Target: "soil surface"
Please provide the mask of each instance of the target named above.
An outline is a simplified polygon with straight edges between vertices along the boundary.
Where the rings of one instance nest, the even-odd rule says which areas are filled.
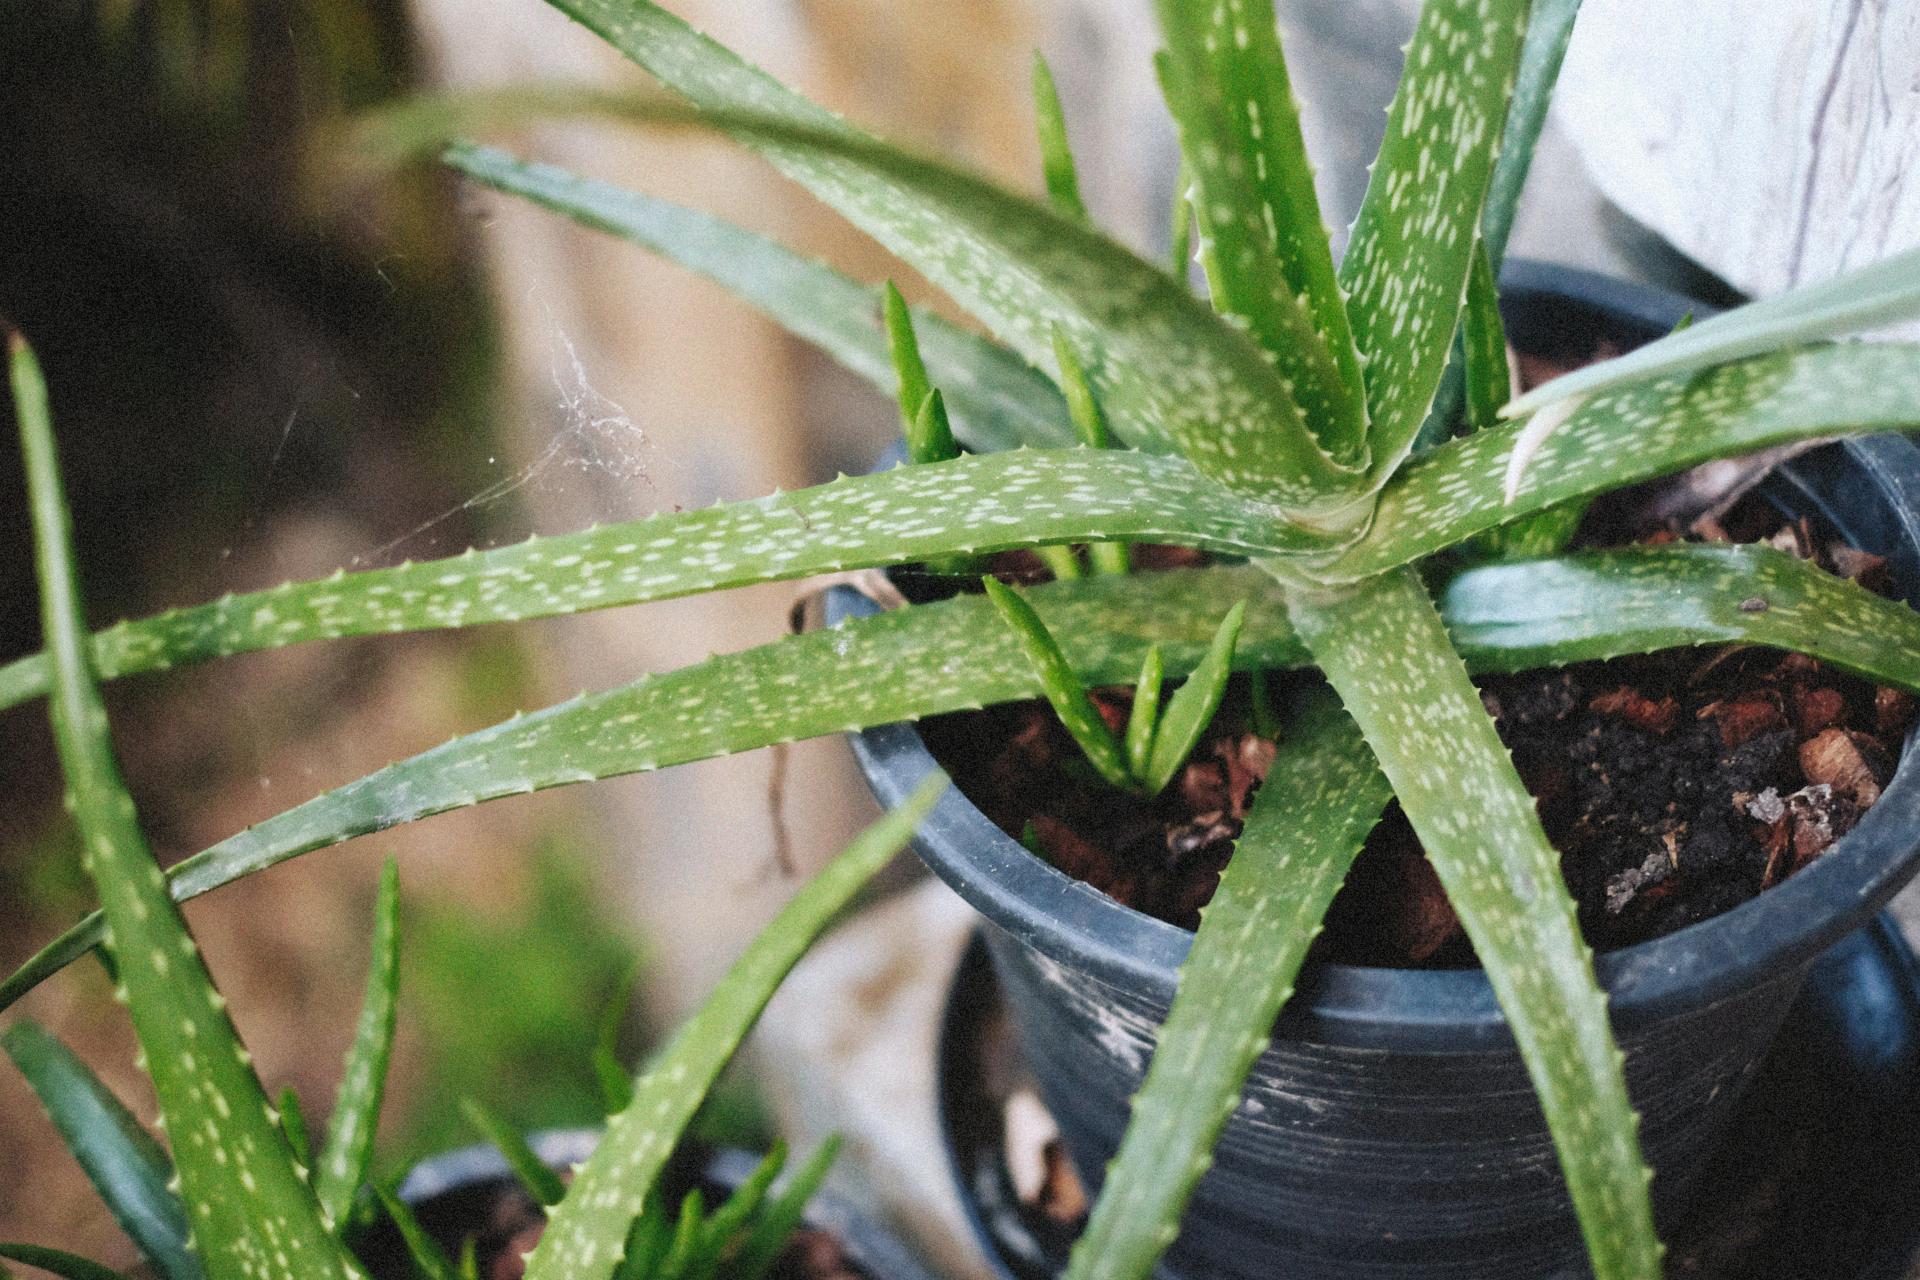
[[[1602,950],[1644,941],[1728,910],[1809,864],[1856,824],[1889,780],[1918,708],[1909,696],[1775,650],[1734,646],[1676,651],[1478,681],[1482,695],[1556,846],[1589,943]],[[996,823],[1066,871],[1138,910],[1190,929],[1213,892],[1274,747],[1252,731],[1249,687],[1237,679],[1202,744],[1168,790],[1152,801],[1123,794],[1092,780],[1077,747],[1042,701],[934,718],[921,726],[930,746],[961,787]],[[1331,910],[1316,955],[1348,963],[1398,967],[1471,966],[1473,953],[1409,824],[1394,805],[1372,835]],[[1771,542],[1874,589],[1885,589],[1884,565],[1807,522],[1784,527],[1765,505],[1752,500],[1684,530],[1658,529],[1646,541],[1693,537]],[[1132,692],[1114,687],[1096,691],[1096,701],[1115,728],[1123,727]],[[1035,568],[1016,556],[996,565],[1012,577],[1027,577]],[[1305,677],[1270,674],[1276,685]]]

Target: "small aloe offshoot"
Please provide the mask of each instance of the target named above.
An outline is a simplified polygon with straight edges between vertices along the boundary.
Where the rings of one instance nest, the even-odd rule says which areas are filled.
[[[1212,914],[1196,936],[1135,1123],[1094,1211],[1098,1240],[1075,1254],[1073,1276],[1135,1280],[1172,1240],[1213,1138],[1349,852],[1389,784],[1447,886],[1522,1050],[1599,1280],[1640,1280],[1660,1267],[1645,1165],[1597,983],[1544,834],[1465,676],[1719,640],[1787,647],[1909,690],[1920,687],[1920,624],[1911,611],[1764,551],[1673,547],[1565,554],[1570,519],[1591,499],[1698,464],[1777,445],[1920,426],[1920,346],[1832,341],[1866,324],[1920,313],[1920,259],[1905,257],[1720,318],[1512,401],[1493,285],[1578,0],[1426,0],[1347,252],[1336,261],[1318,209],[1271,0],[1156,0],[1166,47],[1158,69],[1184,152],[1172,272],[1109,239],[1085,216],[1051,76],[1035,72],[1047,196],[1034,199],[880,141],[780,84],[649,0],[554,0],[688,103],[571,98],[571,107],[730,136],[846,216],[983,323],[985,337],[921,312],[912,316],[919,381],[902,372],[885,293],[717,218],[462,141],[445,158],[475,181],[645,247],[720,282],[903,403],[903,428],[928,456],[882,475],[200,604],[99,632],[87,653],[103,678],[310,641],[574,613],[777,580],[1028,550],[1052,558],[1059,578],[1018,595],[1045,627],[1008,626],[997,601],[966,594],[715,658],[475,732],[313,800],[185,861],[171,879],[180,898],[353,835],[496,798],[829,733],[1103,685],[1190,678],[1197,669],[1319,668],[1351,718],[1291,703],[1281,748],[1308,808],[1259,792]],[[549,1249],[590,1251],[607,1276],[635,1220],[671,1250],[677,1219],[607,1190],[606,1217],[558,1206]],[[1176,742],[1169,706],[1158,721],[1079,735],[1118,786],[1146,786]],[[515,101],[430,102],[380,120],[416,149],[527,110]],[[1071,547],[1167,543],[1230,562],[1141,576],[1085,572]],[[105,937],[98,916],[77,924],[0,987],[0,1007]],[[0,706],[47,694],[56,664],[37,654],[0,668]],[[1505,816],[1484,847],[1458,831],[1467,805]],[[1235,600],[1247,609],[1228,657],[1212,658],[1219,618]],[[1207,296],[1192,289],[1185,248],[1198,247]],[[1730,606],[1758,595],[1775,607],[1747,615]],[[1541,558],[1486,564],[1522,548]]]
[[[1222,618],[1202,660],[1162,710],[1160,696],[1165,664],[1159,646],[1148,646],[1142,662],[1124,735],[1117,735],[1100,712],[1086,686],[1039,613],[1015,589],[990,576],[982,579],[987,595],[1016,634],[1050,704],[1097,773],[1112,786],[1152,797],[1165,789],[1200,740],[1225,694],[1237,641],[1247,613],[1246,601],[1235,604]]]

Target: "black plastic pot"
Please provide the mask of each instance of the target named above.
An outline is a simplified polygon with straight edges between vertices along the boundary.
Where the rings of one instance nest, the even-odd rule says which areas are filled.
[[[497,1148],[481,1144],[444,1153],[416,1165],[402,1182],[397,1195],[412,1208],[426,1231],[456,1256],[460,1240],[483,1225],[502,1188],[515,1185],[511,1171]],[[840,1241],[847,1259],[871,1280],[936,1280],[899,1238],[830,1193],[820,1193],[810,1202],[803,1225],[830,1233]],[[668,1184],[682,1189],[700,1185],[711,1204],[737,1187],[760,1162],[757,1156],[738,1149],[722,1148],[703,1155],[693,1167],[669,1170]],[[599,1138],[598,1129],[567,1129],[532,1134],[529,1141],[543,1161],[562,1171],[588,1158]],[[404,1260],[404,1245],[386,1222],[355,1244],[376,1277],[407,1272],[382,1272],[378,1259]]]
[[[1322,965],[1304,974],[1194,1197],[1168,1265],[1188,1277],[1457,1277],[1534,1279],[1580,1260],[1580,1240],[1543,1118],[1492,990],[1480,971],[1413,971]],[[1601,956],[1596,966],[1610,1003],[1663,1215],[1684,1203],[1730,1112],[1819,953],[1870,918],[1920,867],[1920,768],[1908,750],[1893,781],[1859,826],[1798,876],[1734,910],[1661,939]],[[930,866],[994,925],[987,941],[1023,1048],[1080,1172],[1094,1182],[1117,1147],[1192,934],[1127,908],[1032,856],[954,790],[924,823],[917,847]],[[1859,546],[1889,556],[1902,593],[1920,600],[1920,451],[1903,438],[1885,437],[1828,447],[1794,462],[1767,490],[1793,514],[1819,509]],[[1627,348],[1669,331],[1691,305],[1671,294],[1547,265],[1515,263],[1504,275],[1503,302],[1512,339],[1523,352],[1581,355],[1602,337]],[[857,735],[853,746],[880,801],[897,804],[936,764],[912,726],[887,726]],[[829,620],[872,607],[843,591]]]

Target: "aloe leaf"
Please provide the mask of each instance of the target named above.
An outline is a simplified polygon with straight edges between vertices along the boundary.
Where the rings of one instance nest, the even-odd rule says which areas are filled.
[[[1559,859],[1472,683],[1414,569],[1404,569],[1363,582],[1343,596],[1315,601],[1296,596],[1292,616],[1297,629],[1373,748],[1475,948],[1520,1049],[1550,1128],[1597,1280],[1641,1280],[1662,1273],[1636,1119],[1627,1094],[1623,1067]]]
[[[312,1146],[311,1135],[297,1089],[290,1085],[283,1088],[277,1099],[280,1127],[296,1165],[312,1170]]]
[[[460,1101],[461,1112],[480,1136],[500,1152],[514,1176],[539,1205],[548,1208],[558,1203],[565,1193],[565,1186],[558,1174],[537,1155],[520,1132],[475,1098],[467,1097]]]
[[[367,1179],[372,1160],[375,1134],[395,1034],[399,968],[399,884],[397,863],[390,857],[383,867],[377,896],[371,946],[371,961],[355,1035],[345,1058],[343,1073],[319,1162],[315,1189],[323,1211],[336,1228],[345,1225],[356,1192]]]
[[[1121,744],[1092,701],[1084,683],[1038,613],[1017,591],[989,575],[982,580],[986,593],[1020,641],[1025,657],[1039,676],[1044,694],[1062,724],[1107,784],[1128,791],[1137,786]]]
[[[1573,396],[1588,395],[1653,377],[1669,377],[1794,345],[1819,342],[1920,315],[1920,249],[1913,249],[1822,283],[1803,285],[1689,325],[1625,355],[1576,370],[1532,389],[1508,404],[1503,416],[1520,417]]]
[[[1193,258],[1193,231],[1192,178],[1190,168],[1183,159],[1177,175],[1171,205],[1169,224],[1169,265],[1171,274],[1184,284],[1188,280]]]
[[[754,1169],[713,1212],[703,1225],[699,1252],[701,1263],[690,1271],[690,1280],[713,1280],[718,1271],[723,1254],[736,1235],[746,1229],[760,1211],[771,1187],[785,1165],[787,1150],[784,1143],[776,1142]]]
[[[1339,270],[1366,380],[1373,481],[1383,483],[1409,452],[1439,385],[1462,308],[1475,240],[1526,29],[1528,0],[1427,0],[1406,56],[1405,70],[1390,111],[1386,134]]]
[[[1177,445],[1198,467],[1229,487],[1261,494],[1296,516],[1330,518],[1351,504],[1357,478],[1319,450],[1282,379],[1254,343],[1211,312],[1177,281],[1081,223],[956,171],[880,146],[647,0],[555,0],[561,8],[706,112],[715,113],[715,124],[754,149],[938,285],[1038,367],[1045,364],[1056,327],[1072,342],[1121,438],[1138,447]],[[789,126],[786,133],[724,113],[751,113]]]
[[[1158,719],[1147,769],[1141,779],[1148,794],[1157,794],[1167,786],[1193,750],[1219,706],[1231,671],[1232,656],[1247,612],[1245,600],[1232,606],[1220,623],[1204,659],[1172,697]]]
[[[683,1198],[677,1222],[665,1257],[655,1271],[656,1280],[680,1280],[693,1260],[700,1238],[704,1212],[704,1198],[700,1188],[693,1188]]]
[[[1321,217],[1271,3],[1258,0],[1157,0],[1165,49],[1154,64],[1199,196],[1194,201],[1215,309],[1242,321],[1278,369],[1304,420],[1326,450],[1343,461],[1359,461],[1365,452],[1365,403],[1359,382],[1359,360],[1332,267],[1332,254]]]
[[[454,1263],[421,1224],[411,1208],[386,1187],[376,1185],[374,1193],[387,1215],[398,1231],[413,1263],[426,1280],[457,1280],[457,1270]]]
[[[1091,449],[1106,449],[1116,447],[1099,402],[1074,351],[1061,334],[1055,333],[1054,352],[1060,375],[1060,385],[1067,402],[1070,416],[1082,443]],[[1130,568],[1129,552],[1124,542],[1093,542],[1088,549],[1089,559],[1096,573],[1127,573]]]
[[[1062,106],[1055,80],[1043,55],[1035,51],[1032,72],[1032,89],[1035,107],[1037,134],[1041,153],[1045,185],[1054,208],[1064,215],[1085,222],[1091,221],[1080,191],[1076,168],[1069,143]]]
[[[1212,1147],[1240,1097],[1247,1073],[1267,1043],[1269,1032],[1347,869],[1390,799],[1389,789],[1354,723],[1331,696],[1321,695],[1300,710],[1295,732],[1281,744],[1179,974],[1176,996],[1157,1041],[1145,1082],[1132,1101],[1132,1118],[1090,1219],[1073,1251],[1068,1279],[1130,1280],[1146,1276],[1174,1236],[1191,1191],[1212,1162]]]
[[[1180,132],[1182,149],[1201,194],[1194,207],[1211,243],[1217,308],[1245,319],[1262,346],[1275,358],[1324,448],[1352,462],[1365,456],[1366,409],[1360,367],[1343,292],[1338,284],[1271,0],[1159,0],[1158,13],[1168,42],[1162,84]]]
[[[1783,552],[1756,545],[1683,544],[1585,553],[1564,558],[1480,567],[1453,579],[1440,598],[1447,627],[1477,671],[1515,671],[1707,643],[1757,644],[1809,654],[1822,662],[1880,683],[1920,692],[1920,614]]]
[[[591,1062],[601,1090],[605,1113],[611,1114],[625,1109],[631,1100],[632,1074],[619,1060],[618,1049],[619,1035],[632,1002],[641,972],[641,964],[637,959],[626,971],[602,1011]]]
[[[719,218],[487,147],[459,143],[446,151],[444,162],[475,180],[652,251],[718,283],[889,396],[899,390],[879,316],[882,291]],[[945,390],[960,438],[977,452],[1027,445],[1060,447],[1073,441],[1064,406],[1051,384],[1014,351],[917,308],[912,315],[933,380]]]
[[[204,1271],[186,1246],[190,1230],[186,1212],[168,1185],[174,1170],[165,1152],[99,1078],[67,1047],[35,1023],[23,1021],[0,1033],[0,1043],[42,1104],[61,1137],[117,1223],[164,1280],[200,1280]]]
[[[803,1218],[806,1207],[824,1182],[843,1144],[838,1134],[828,1137],[775,1198],[762,1215],[742,1247],[735,1263],[733,1280],[763,1280]]]
[[[948,784],[938,773],[902,805],[868,829],[811,880],[758,935],[698,1011],[682,1027],[636,1084],[632,1104],[612,1119],[591,1157],[580,1169],[528,1262],[527,1280],[590,1280],[610,1276],[662,1168],[711,1086],[790,969],[871,878],[902,849]]]
[[[629,1237],[625,1253],[615,1271],[615,1280],[650,1280],[671,1243],[672,1228],[662,1197],[652,1197],[646,1204]]]
[[[1861,343],[1806,348],[1757,357],[1690,375],[1662,378],[1594,395],[1528,457],[1516,458],[1525,424],[1510,424],[1450,442],[1415,459],[1382,492],[1373,527],[1366,538],[1311,572],[1326,581],[1351,581],[1395,567],[1541,510],[1679,471],[1698,463],[1783,443],[1920,426],[1920,345]],[[1521,462],[1512,502],[1505,496],[1514,462]]]
[[[0,1242],[0,1258],[5,1258],[38,1268],[69,1280],[124,1280],[121,1274],[99,1263],[58,1249],[21,1243]]]
[[[53,667],[52,717],[58,754],[86,851],[83,862],[102,900],[104,933],[173,1145],[184,1198],[191,1207],[193,1246],[211,1273],[308,1280],[320,1277],[361,1277],[361,1271],[330,1234],[310,1189],[292,1160],[265,1095],[139,826],[108,736],[107,717],[91,672],[70,532],[43,379],[23,339],[9,337],[12,382],[25,459],[45,636]]]
[[[1126,451],[1073,449],[980,455],[840,480],[813,488],[634,521],[440,560],[411,563],[234,596],[110,628],[95,638],[93,658],[105,678],[315,640],[519,620],[657,600],[739,585],[1043,543],[1068,543],[1111,538],[1175,543],[1228,554],[1258,554],[1296,545],[1295,535],[1266,507],[1214,484],[1179,459]],[[46,660],[37,654],[0,668],[0,708],[46,692]]]
[[[172,891],[181,901],[316,848],[483,801],[879,724],[1040,695],[1041,683],[1000,614],[984,596],[969,596],[850,622],[841,628],[792,637],[568,702],[461,737],[309,801],[185,860],[172,870]],[[1237,567],[1042,584],[1027,594],[1085,679],[1097,685],[1134,679],[1148,644],[1161,644],[1170,675],[1189,673],[1205,652],[1218,600],[1250,597],[1250,612],[1236,652],[1236,664],[1286,666],[1300,661],[1278,588],[1256,569]],[[92,915],[49,944],[0,985],[0,1010],[100,942],[100,921]]]
[[[1506,122],[1480,222],[1481,242],[1487,255],[1491,275],[1497,280],[1518,206],[1580,5],[1580,0],[1533,0]],[[1440,388],[1420,434],[1420,447],[1430,447],[1453,434],[1463,409],[1465,386],[1464,352],[1458,336]]]
[[[1147,647],[1135,688],[1124,738],[1128,772],[1135,777],[1145,777],[1149,773],[1154,739],[1159,725],[1161,693],[1164,679],[1164,661],[1157,644]]]
[[[1500,410],[1513,394],[1513,375],[1507,348],[1506,334],[1498,304],[1498,290],[1484,242],[1476,241],[1469,275],[1465,308],[1461,319],[1466,385],[1467,430],[1472,431],[1495,425]]]

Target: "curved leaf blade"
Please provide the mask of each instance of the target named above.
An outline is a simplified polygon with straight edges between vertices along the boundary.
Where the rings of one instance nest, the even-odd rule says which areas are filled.
[[[58,1249],[21,1243],[0,1242],[0,1258],[9,1259],[47,1271],[66,1280],[124,1280],[120,1273],[93,1261]]]
[[[1056,327],[1073,346],[1121,437],[1137,447],[1176,445],[1196,466],[1228,487],[1262,495],[1294,514],[1330,518],[1352,504],[1357,477],[1325,455],[1301,422],[1282,407],[1292,403],[1283,380],[1254,343],[1207,309],[1177,280],[1074,219],[996,188],[976,178],[881,146],[647,0],[557,0],[555,5],[609,41],[618,50],[715,118],[714,125],[738,138],[940,286],[1036,366],[1046,367]],[[748,114],[787,125],[787,131],[749,124]]]
[[[1544,441],[1524,467],[1513,502],[1504,499],[1507,470],[1525,424],[1510,424],[1450,442],[1415,459],[1381,494],[1374,525],[1365,538],[1325,563],[1306,566],[1316,578],[1347,583],[1382,572],[1550,507],[1676,472],[1694,464],[1782,443],[1920,426],[1920,345],[1863,343],[1790,350],[1696,373],[1646,382],[1595,395]]]
[[[80,594],[44,383],[24,340],[10,336],[12,384],[27,472],[43,627],[53,668],[51,711],[58,753],[85,850],[83,863],[101,898],[106,941],[173,1144],[175,1165],[191,1212],[193,1244],[212,1274],[249,1275],[264,1280],[361,1280],[363,1272],[329,1232],[312,1192],[294,1163],[273,1111],[139,825],[109,738],[107,716],[91,671]]]
[[[449,166],[488,187],[523,198],[581,224],[643,247],[721,285],[889,396],[900,390],[880,323],[881,291],[720,218],[491,148],[463,143],[449,147],[442,157]],[[915,308],[912,319],[935,384],[942,388],[954,417],[957,435],[974,451],[996,451],[1020,446],[1065,447],[1074,441],[1058,391],[1019,355],[996,342],[951,324],[930,311]]]
[[[632,1103],[609,1121],[606,1133],[550,1216],[548,1225],[528,1261],[527,1280],[603,1280],[614,1273],[634,1223],[655,1191],[653,1184],[708,1091],[790,969],[870,879],[903,849],[948,782],[938,773],[901,806],[869,828],[810,881],[757,936],[697,1012],[636,1082]]]
[[[325,1216],[338,1230],[346,1224],[356,1191],[367,1181],[396,1026],[399,977],[399,883],[397,863],[389,857],[383,868],[376,900],[370,964],[356,1030],[345,1059],[343,1074],[318,1163],[315,1190]]]
[[[1216,308],[1241,318],[1287,379],[1308,427],[1333,456],[1356,464],[1366,456],[1366,406],[1359,359],[1318,202],[1271,0],[1157,0],[1168,48],[1160,65],[1163,91],[1180,132],[1182,150],[1201,193],[1194,206],[1210,243],[1208,258]]]
[[[1301,711],[1279,749],[1179,974],[1175,1000],[1159,1034],[1146,1079],[1132,1100],[1132,1118],[1090,1219],[1073,1250],[1067,1279],[1131,1280],[1147,1276],[1172,1238],[1192,1189],[1212,1162],[1212,1147],[1241,1095],[1246,1075],[1260,1052],[1347,870],[1390,798],[1390,790],[1355,724],[1330,696],[1319,696]]]
[[[1294,544],[1294,534],[1267,509],[1207,480],[1179,459],[1124,451],[1075,449],[979,455],[839,480],[813,488],[634,521],[435,561],[423,561],[243,594],[115,626],[94,637],[93,660],[105,678],[315,640],[519,620],[652,601],[728,587],[1021,546],[1118,538],[1190,545],[1231,555],[1255,554]],[[0,708],[46,692],[45,657],[36,655],[0,667]]]
[[[1388,127],[1339,272],[1363,365],[1370,416],[1371,478],[1377,488],[1406,458],[1436,393],[1460,317],[1474,244],[1525,36],[1528,0],[1427,0],[1406,56],[1406,69],[1390,110]]]
[[[1518,1044],[1551,1131],[1597,1280],[1642,1280],[1662,1272],[1647,1186],[1651,1176],[1638,1148],[1638,1120],[1627,1095],[1623,1065],[1556,853],[1541,828],[1533,797],[1525,790],[1416,572],[1407,568],[1363,582],[1344,596],[1319,603],[1296,596],[1291,614],[1297,630],[1364,733],[1468,933]]]
[[[1683,544],[1622,549],[1478,568],[1456,577],[1442,593],[1441,606],[1448,630],[1477,671],[1516,671],[1704,643],[1758,644],[1803,653],[1870,680],[1912,691],[1920,690],[1920,614],[1772,547]]]
[[[202,1280],[203,1268],[186,1246],[191,1227],[178,1197],[167,1188],[174,1171],[167,1154],[112,1092],[64,1044],[33,1022],[23,1021],[0,1033],[0,1042],[33,1091],[115,1221],[164,1280]]]
[[[849,622],[840,628],[796,636],[567,702],[456,739],[295,807],[181,862],[171,872],[172,891],[180,901],[315,849],[443,812],[531,791],[657,768],[801,739],[1042,694],[1042,687],[1009,628],[985,597],[968,596]],[[1300,660],[1278,588],[1257,570],[1241,567],[1044,583],[1026,593],[1086,680],[1120,684],[1135,677],[1149,644],[1161,645],[1168,675],[1183,675],[1200,661],[1213,631],[1207,623],[1223,589],[1251,600],[1234,662],[1278,668]],[[0,1010],[100,942],[100,922],[92,915],[50,943],[0,986]]]

